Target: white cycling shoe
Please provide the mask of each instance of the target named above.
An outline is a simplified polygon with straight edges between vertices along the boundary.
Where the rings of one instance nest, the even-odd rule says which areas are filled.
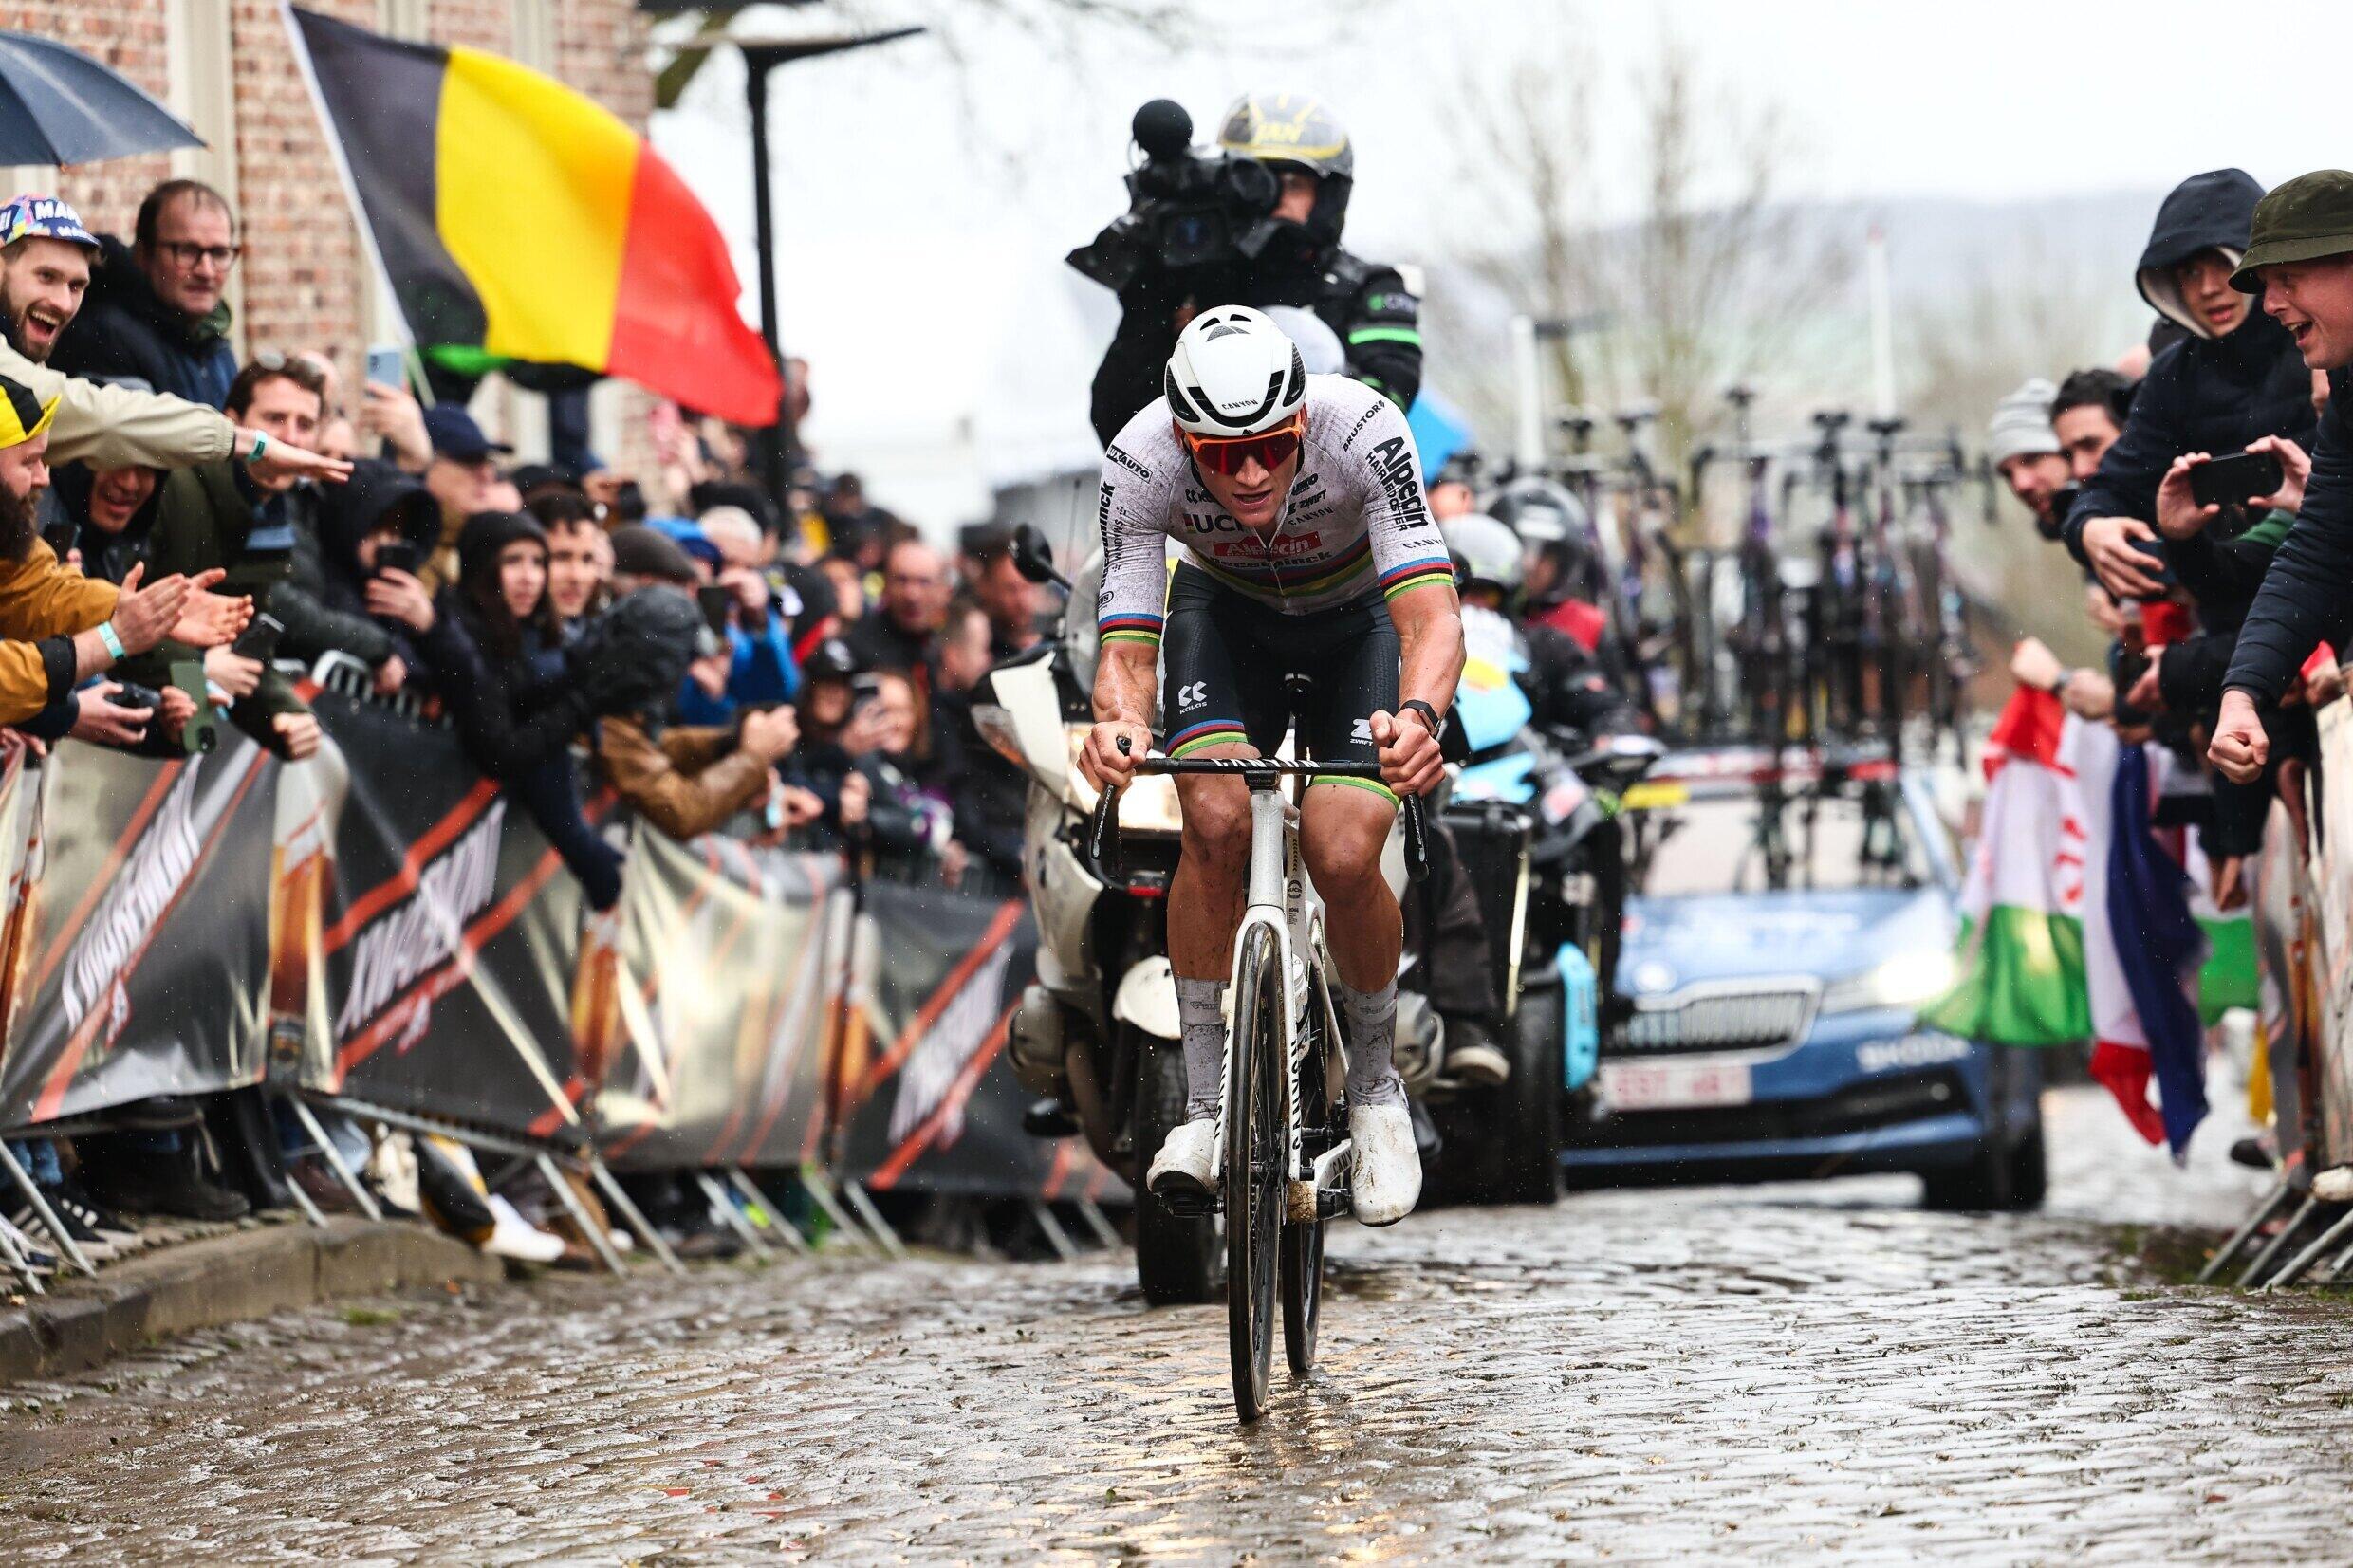
[[[1186,1122],[1171,1130],[1149,1168],[1146,1186],[1152,1193],[1165,1197],[1172,1194],[1206,1196],[1216,1193],[1220,1185],[1217,1153],[1216,1119],[1213,1117]]]
[[[1352,1210],[1358,1222],[1376,1227],[1393,1224],[1409,1214],[1417,1204],[1421,1185],[1421,1169],[1409,1107],[1402,1099],[1391,1104],[1350,1106]]]

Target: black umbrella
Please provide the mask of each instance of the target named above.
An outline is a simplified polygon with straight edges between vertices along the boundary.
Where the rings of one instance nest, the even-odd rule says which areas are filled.
[[[29,165],[81,164],[205,143],[194,131],[149,94],[110,68],[71,48],[41,37],[0,30],[0,164]]]

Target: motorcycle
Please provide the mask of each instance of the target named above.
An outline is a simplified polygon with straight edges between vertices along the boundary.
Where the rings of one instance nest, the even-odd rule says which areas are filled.
[[[1664,753],[1658,741],[1637,734],[1594,736],[1539,727],[1518,679],[1528,666],[1511,623],[1492,611],[1465,607],[1466,666],[1454,707],[1470,752],[1457,770],[1443,818],[1481,896],[1511,1073],[1500,1086],[1459,1090],[1433,1105],[1440,1134],[1453,1155],[1434,1174],[1440,1198],[1473,1202],[1550,1203],[1557,1196],[1564,1117],[1597,1071],[1602,1033],[1618,1023],[1614,985],[1627,877],[1617,802]]]
[[[1141,1194],[1143,1171],[1168,1133],[1185,1118],[1185,1080],[1174,973],[1167,956],[1166,902],[1178,854],[1182,821],[1173,778],[1139,775],[1121,796],[1120,866],[1110,875],[1090,858],[1084,838],[1098,794],[1075,765],[1092,718],[1090,692],[1099,645],[1093,611],[1102,567],[1100,551],[1080,568],[1075,581],[1057,571],[1044,535],[1027,524],[1016,529],[1013,559],[1023,576],[1061,587],[1067,600],[1059,634],[991,670],[974,694],[973,722],[982,738],[1030,780],[1023,861],[1040,935],[1036,978],[1024,993],[1009,1032],[1007,1055],[1020,1083],[1040,1098],[1027,1123],[1037,1135],[1084,1134],[1096,1156],[1138,1190],[1134,1236],[1141,1292],[1153,1304],[1209,1301],[1220,1289],[1223,1250],[1215,1218],[1181,1215]],[[1399,1057],[1436,1068],[1436,1016],[1400,1001]],[[1403,859],[1393,835],[1388,866],[1392,886],[1403,885]]]

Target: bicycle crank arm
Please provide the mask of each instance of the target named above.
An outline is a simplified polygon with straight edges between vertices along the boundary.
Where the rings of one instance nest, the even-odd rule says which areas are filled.
[[[1312,1223],[1352,1213],[1352,1192],[1349,1186],[1350,1140],[1344,1139],[1315,1160],[1313,1182],[1293,1179],[1287,1184],[1287,1222],[1294,1224]]]

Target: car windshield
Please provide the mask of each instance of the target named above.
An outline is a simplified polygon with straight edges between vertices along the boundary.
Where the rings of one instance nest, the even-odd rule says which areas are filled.
[[[1901,797],[1882,786],[1847,793],[1799,793],[1773,804],[1756,795],[1703,799],[1635,813],[1637,888],[1650,897],[1766,891],[1778,888],[1830,890],[1874,887],[1918,888],[1931,877],[1929,861]]]

